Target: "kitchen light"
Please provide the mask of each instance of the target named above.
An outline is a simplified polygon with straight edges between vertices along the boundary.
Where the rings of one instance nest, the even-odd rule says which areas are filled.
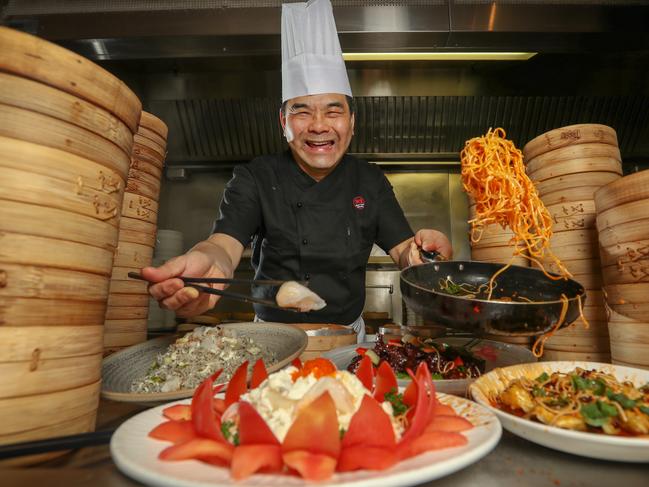
[[[361,52],[357,53],[343,53],[343,58],[347,61],[427,61],[431,60],[440,61],[492,61],[497,60],[524,61],[528,60],[537,54],[536,52],[414,52]]]

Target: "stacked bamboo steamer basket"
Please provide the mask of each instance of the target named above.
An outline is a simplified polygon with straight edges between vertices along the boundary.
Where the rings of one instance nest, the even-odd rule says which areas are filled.
[[[138,272],[144,267],[151,265],[156,238],[158,206],[162,173],[166,152],[167,126],[163,121],[151,114],[143,111],[138,130],[135,136],[119,225],[119,238],[111,278],[106,315],[104,337],[104,353],[108,354],[122,348],[142,342],[146,340],[149,303],[147,283],[128,278],[128,272]]]
[[[605,297],[609,312],[608,323],[612,361],[616,363],[649,369],[649,171],[642,171],[622,178],[603,187],[595,195],[595,199]]]
[[[104,318],[114,251],[117,245],[119,213],[122,203],[133,139],[141,112],[141,102],[123,82],[85,58],[31,35],[0,27],[0,212],[0,403],[0,445],[94,430],[99,397]]]
[[[529,260],[522,256],[513,257],[514,251],[513,243],[514,233],[508,228],[504,228],[497,224],[489,224],[483,228],[481,232],[476,233],[475,237],[478,241],[474,242],[471,233],[469,237],[471,248],[471,259],[475,261],[498,263],[507,263],[512,262],[512,264],[527,267],[529,264]],[[486,335],[485,337],[489,339],[507,343],[528,346],[530,343],[530,337],[514,337],[502,335]],[[470,219],[475,218],[475,203],[471,202],[469,208]]]
[[[357,343],[357,334],[348,327],[342,325],[332,324],[321,324],[299,323],[294,325],[307,333],[308,337],[307,345],[304,351],[300,356],[300,360],[304,361],[320,357],[324,353],[336,348]]]
[[[537,187],[541,199],[551,214],[553,221],[553,235],[550,241],[551,250],[573,275],[574,279],[586,288],[587,298],[584,304],[584,315],[590,325],[587,330],[578,318],[573,325],[558,332],[546,342],[543,360],[593,360],[606,362],[610,360],[608,332],[602,289],[602,277],[599,254],[594,193],[604,185],[620,179],[622,174],[621,156],[617,144],[617,136],[615,130],[604,125],[594,124],[579,124],[556,129],[541,135],[530,141],[523,149],[527,173]],[[556,272],[560,271],[552,261],[546,259],[543,263],[547,271]]]

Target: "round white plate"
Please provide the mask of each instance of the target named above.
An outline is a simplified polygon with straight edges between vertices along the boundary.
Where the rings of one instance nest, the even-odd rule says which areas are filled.
[[[110,448],[114,462],[122,472],[136,480],[152,486],[167,487],[191,487],[256,486],[275,487],[315,485],[295,476],[263,474],[254,475],[242,482],[235,482],[230,478],[228,469],[213,466],[194,460],[175,462],[163,462],[158,459],[158,453],[171,444],[149,438],[147,433],[164,419],[161,413],[166,405],[145,411],[128,420],[119,427],[112,437]],[[463,433],[470,441],[464,446],[425,453],[402,462],[387,470],[375,472],[369,471],[359,471],[333,475],[330,481],[316,484],[320,486],[409,486],[439,478],[459,470],[477,461],[489,453],[496,445],[501,435],[501,426],[496,416],[485,408],[467,399],[441,394],[437,394],[441,401],[454,407],[457,412],[471,421],[476,427]],[[185,399],[176,403],[190,403]]]
[[[492,406],[489,399],[503,390],[512,379],[523,376],[535,378],[545,372],[549,374],[553,372],[569,372],[578,367],[585,369],[596,369],[613,375],[620,381],[629,380],[639,387],[649,382],[649,370],[644,370],[615,365],[592,362],[568,361],[557,361],[517,365],[494,370],[476,380],[470,387],[471,396],[479,403],[486,407],[497,415],[505,429],[521,437],[538,444],[561,451],[587,457],[608,460],[630,462],[649,462],[649,438],[618,437],[602,434],[568,430],[521,418],[503,411]]]

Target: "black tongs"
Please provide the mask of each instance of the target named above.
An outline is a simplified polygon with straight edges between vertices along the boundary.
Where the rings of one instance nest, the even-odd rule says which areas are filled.
[[[214,283],[223,284],[241,284],[275,286],[279,286],[290,281],[276,280],[257,280],[241,279],[219,278],[202,278],[182,277],[180,276],[175,278],[182,280],[186,285],[202,292],[249,303],[254,303],[287,311],[298,312],[298,310],[294,308],[278,306],[277,301],[258,298],[253,296],[237,293],[222,290],[200,285],[201,284],[210,284]],[[137,272],[129,272],[127,277],[150,282]],[[308,283],[304,281],[294,281],[306,287]]]

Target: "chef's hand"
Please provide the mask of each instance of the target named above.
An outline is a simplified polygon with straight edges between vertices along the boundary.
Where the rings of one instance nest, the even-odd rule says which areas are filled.
[[[143,277],[152,283],[149,287],[149,292],[153,298],[157,300],[161,308],[174,310],[179,317],[187,317],[199,315],[215,306],[220,296],[202,293],[192,287],[186,287],[180,277],[196,277],[219,278],[226,277],[224,272],[214,264],[214,259],[206,253],[199,250],[191,250],[187,253],[173,258],[160,267],[146,267],[141,270]],[[202,285],[223,289],[225,285],[219,284],[204,284]]]
[[[420,229],[416,234],[408,249],[407,262],[408,265],[419,265],[425,263],[422,259],[420,253],[420,249],[427,251],[438,251],[445,260],[452,258],[452,246],[449,240],[443,233],[436,230],[428,229]]]

